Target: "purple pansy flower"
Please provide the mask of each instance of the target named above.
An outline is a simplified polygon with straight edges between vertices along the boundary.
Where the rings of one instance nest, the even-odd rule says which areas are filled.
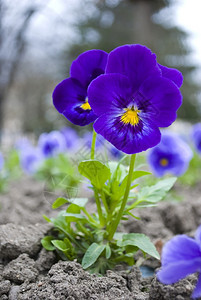
[[[39,138],[38,143],[38,145],[42,152],[44,156],[45,157],[49,157],[57,155],[57,154],[65,151],[66,149],[66,143],[64,135],[61,132],[57,131],[53,131],[49,133],[42,133]]]
[[[70,78],[67,78],[57,85],[53,93],[53,101],[54,105],[59,112],[65,116],[68,120],[77,125],[84,126],[92,122],[94,122],[97,117],[94,113],[90,106],[88,102],[88,91],[87,93],[88,86],[91,82],[94,79],[105,72],[108,54],[101,50],[90,50],[82,54],[72,63],[70,71]]]
[[[194,125],[193,128],[192,137],[195,147],[199,154],[200,153],[201,155],[201,123],[198,123]]]
[[[161,142],[156,146],[149,151],[148,156],[148,161],[150,166],[152,170],[155,175],[160,177],[167,173],[170,173],[174,175],[179,176],[183,174],[187,170],[189,163],[193,156],[193,153],[187,143],[183,141],[180,137],[175,134],[170,132],[167,132],[162,134]]]
[[[22,168],[26,173],[31,175],[37,172],[37,171],[42,164],[44,160],[44,157],[39,148],[28,146],[30,147],[25,147],[24,149],[20,151],[20,163]]]
[[[162,264],[162,268],[157,274],[158,280],[164,284],[172,284],[180,280],[193,273],[197,272],[201,272],[201,226],[199,226],[197,230],[195,236],[195,240],[185,235],[179,235],[173,238],[164,245],[162,252],[162,258],[161,260]],[[196,298],[201,297],[201,274],[199,274],[197,285],[192,295],[192,298]]]
[[[165,67],[158,64],[156,60],[156,55],[151,52],[147,47],[139,45],[127,45],[116,48],[109,55],[106,70],[106,74],[101,75],[90,84],[88,92],[89,103],[94,112],[98,117],[94,124],[95,131],[100,134],[118,149],[128,154],[140,152],[152,147],[159,143],[161,137],[159,127],[168,127],[176,118],[176,112],[182,102],[182,97],[179,88],[182,83],[182,75],[178,70]]]
[[[27,137],[23,137],[19,138],[15,144],[15,149],[19,150],[17,151],[22,151],[26,148],[32,147],[32,145],[30,141]]]

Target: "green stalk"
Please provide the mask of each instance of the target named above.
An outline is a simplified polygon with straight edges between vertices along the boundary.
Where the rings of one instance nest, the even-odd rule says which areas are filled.
[[[102,211],[101,204],[98,193],[94,188],[95,201],[96,201],[98,216],[99,216],[100,226],[103,227],[105,223],[104,217]]]
[[[102,188],[99,192],[100,192],[101,198],[104,206],[107,213],[108,215],[109,210],[105,195],[105,194]]]
[[[111,225],[111,229],[109,232],[108,236],[108,240],[112,240],[113,237],[115,233],[123,215],[124,210],[127,202],[130,190],[130,188],[132,180],[132,176],[134,168],[136,154],[132,154],[131,156],[130,163],[129,173],[128,175],[127,184],[123,200],[120,208],[116,218],[114,222]]]
[[[88,218],[91,224],[97,227],[99,225],[96,221],[95,219],[94,221],[94,219],[87,211],[84,207],[82,209],[85,214]]]
[[[92,142],[91,147],[91,159],[94,159],[95,155],[95,149],[96,139],[97,133],[93,130]]]
[[[90,232],[83,226],[81,222],[77,222],[77,224],[81,231],[87,236],[93,237],[92,236],[91,232]]]

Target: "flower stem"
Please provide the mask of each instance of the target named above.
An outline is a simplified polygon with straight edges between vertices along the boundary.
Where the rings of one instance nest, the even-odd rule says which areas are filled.
[[[93,130],[92,142],[91,147],[91,159],[94,159],[95,155],[95,149],[96,139],[97,133]]]
[[[98,193],[96,190],[94,190],[95,198],[97,209],[98,214],[100,223],[100,227],[103,227],[105,223],[104,217],[102,211],[101,204]]]
[[[94,221],[94,219],[87,211],[84,207],[82,209],[85,214],[88,218],[90,222],[92,225],[97,227],[99,225],[96,221],[95,219]]]
[[[101,198],[106,211],[108,214],[109,210],[108,205],[106,199],[105,194],[102,188],[99,192],[100,192]]]
[[[123,200],[120,208],[116,218],[114,222],[114,223],[111,224],[111,230],[109,231],[108,240],[112,240],[113,237],[115,233],[123,215],[124,210],[127,202],[130,190],[131,182],[132,182],[132,178],[134,167],[136,154],[132,154],[131,157],[130,161],[130,165],[129,172],[127,180],[127,184]]]

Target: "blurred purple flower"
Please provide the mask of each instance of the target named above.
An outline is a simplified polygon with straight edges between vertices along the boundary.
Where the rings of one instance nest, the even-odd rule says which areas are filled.
[[[3,167],[4,163],[4,159],[2,153],[0,151],[0,171]]]
[[[112,158],[119,159],[123,156],[123,153],[112,145],[110,143],[110,147],[109,150],[112,157]]]
[[[60,130],[63,135],[64,135],[67,149],[74,149],[78,147],[79,143],[79,138],[76,131],[73,129],[69,127],[65,127]]]
[[[156,55],[151,52],[147,47],[139,45],[126,45],[114,49],[109,55],[106,70],[106,74],[100,75],[97,79],[93,80],[88,89],[89,103],[94,112],[98,117],[94,124],[95,131],[101,135],[118,149],[128,154],[138,153],[147,149],[153,147],[159,143],[161,137],[159,127],[167,127],[173,123],[177,117],[176,112],[182,102],[182,97],[179,88],[182,83],[182,75],[178,70],[165,67],[158,64],[156,60]]]
[[[201,226],[199,226],[197,230],[195,236],[195,240],[185,235],[179,235],[173,238],[164,245],[162,252],[162,258],[161,260],[162,264],[162,268],[157,274],[158,280],[164,284],[172,284],[180,280],[193,273],[197,272],[201,272]],[[192,298],[196,298],[201,297],[201,273],[199,276],[197,284],[192,295]]]
[[[190,161],[193,155],[192,151],[188,145],[188,144],[183,141],[180,137],[173,133],[167,132],[162,134],[161,142],[153,148],[149,150],[148,157],[148,161],[152,171],[156,176],[160,177],[167,173],[170,173],[174,175],[179,176],[183,174],[187,169]]]
[[[32,145],[30,141],[27,137],[21,137],[23,138],[19,138],[16,143],[15,146],[15,148],[19,151],[23,151],[25,148],[32,147]]]
[[[22,168],[26,173],[31,175],[32,174],[36,173],[39,167],[40,167],[44,160],[44,157],[40,149],[33,147],[27,147],[22,150],[24,151],[20,151],[20,163]]]
[[[83,136],[83,144],[89,148],[91,148],[92,140],[93,133],[91,132],[86,132]],[[101,135],[97,135],[96,142],[96,149],[97,149],[104,145],[105,140],[104,139]]]
[[[39,138],[38,142],[38,146],[41,150],[42,154],[43,152],[44,157],[51,157],[57,155],[57,154],[65,151],[66,149],[66,143],[64,135],[61,132],[57,131],[53,131],[49,133],[42,133]]]
[[[198,123],[193,126],[192,135],[193,142],[195,147],[197,151],[197,152],[201,154],[201,123]]]
[[[83,53],[72,63],[70,71],[70,75],[71,77],[64,80],[57,85],[53,93],[53,103],[57,110],[67,118],[68,120],[77,125],[84,126],[92,122],[94,122],[97,117],[92,110],[88,102],[88,91],[87,93],[88,86],[92,80],[105,72],[106,63],[108,54],[101,50],[91,50]]]

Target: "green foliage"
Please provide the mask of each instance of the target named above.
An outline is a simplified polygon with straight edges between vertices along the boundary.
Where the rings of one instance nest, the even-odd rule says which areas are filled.
[[[146,235],[137,233],[131,233],[127,234],[124,234],[121,240],[117,242],[117,245],[121,247],[125,247],[125,252],[128,246],[133,246],[138,248],[144,252],[156,258],[156,259],[160,259],[159,253],[157,251],[155,247],[151,242],[150,240]]]
[[[52,206],[53,209],[57,209],[64,205],[66,208],[60,212],[56,218],[45,218],[54,225],[54,236],[45,237],[42,241],[42,245],[48,250],[54,250],[59,254],[61,258],[71,260],[75,259],[82,264],[83,268],[91,272],[95,272],[104,274],[106,270],[114,267],[116,263],[124,262],[130,265],[134,265],[134,254],[140,250],[145,254],[153,256],[159,260],[159,255],[155,247],[151,242],[148,237],[143,234],[133,233],[128,234],[122,233],[112,233],[119,215],[119,211],[122,210],[122,201],[124,201],[129,175],[131,180],[131,185],[127,204],[123,209],[120,221],[126,220],[128,216],[138,219],[134,214],[132,210],[136,207],[155,205],[159,201],[163,199],[175,182],[177,178],[170,178],[164,179],[151,186],[146,186],[139,189],[139,184],[143,183],[141,178],[151,173],[137,169],[130,174],[127,166],[123,164],[126,160],[126,156],[119,162],[111,162],[104,164],[96,160],[89,160],[81,162],[78,167],[79,173],[89,180],[92,186],[97,207],[97,211],[91,215],[86,207],[88,198],[69,198],[60,197],[56,199]],[[133,184],[134,180],[138,182]]]
[[[42,244],[45,249],[51,251],[51,250],[55,250],[55,247],[52,242],[54,239],[54,237],[52,236],[47,236],[45,237],[41,240],[41,242]]]
[[[46,188],[49,190],[60,190],[66,192],[67,192],[69,187],[75,187],[79,184],[80,178],[76,168],[65,153],[60,153],[59,155],[52,157],[49,158],[45,160],[35,175],[36,179],[42,180],[46,182]]]
[[[5,158],[3,167],[0,172],[0,192],[4,192],[7,190],[9,183],[10,182],[20,177],[22,173],[20,166],[20,162],[18,153],[16,150],[12,150],[10,151],[9,151],[6,158]]]
[[[80,163],[78,167],[80,174],[89,179],[94,186],[99,189],[103,187],[104,183],[110,178],[110,170],[107,166],[100,162],[96,160],[88,160]]]
[[[137,195],[136,201],[128,207],[127,208],[128,211],[134,208],[138,207],[142,207],[155,206],[157,202],[161,201],[165,196],[168,191],[172,188],[177,179],[176,177],[169,177],[171,178],[162,179],[155,184],[151,186],[147,186],[142,188]]]
[[[12,180],[20,177],[22,173],[20,166],[20,162],[19,155],[17,151],[18,150],[12,149],[8,154],[5,160],[4,167],[4,168],[6,171],[8,177]]]
[[[190,161],[188,170],[180,177],[179,178],[179,182],[182,184],[189,186],[193,186],[199,183],[200,182],[200,178],[201,162],[201,157],[198,153],[194,152],[194,154],[192,160]]]
[[[105,245],[100,245],[96,243],[92,243],[87,250],[82,260],[82,267],[85,269],[89,268],[89,267],[95,263],[101,254],[105,249]]]

